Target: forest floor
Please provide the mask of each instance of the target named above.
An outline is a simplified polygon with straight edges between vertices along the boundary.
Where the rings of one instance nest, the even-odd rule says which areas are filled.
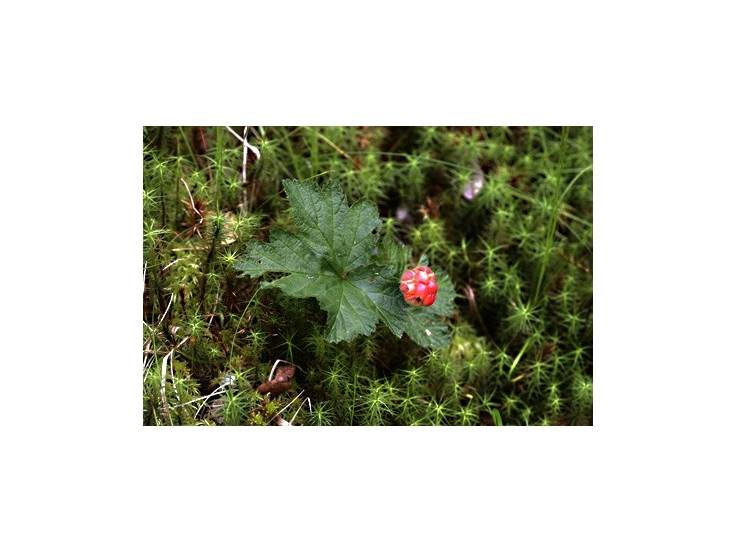
[[[143,422],[147,425],[586,425],[593,424],[593,128],[587,127],[147,127],[143,129],[143,277]],[[413,265],[423,258],[452,282],[445,321],[448,341],[429,347],[379,324],[373,332],[336,342],[326,334],[327,316],[316,299],[293,297],[262,285],[266,278],[246,276],[238,267],[245,253],[271,237],[273,231],[295,231],[295,213],[285,195],[285,178],[317,186],[336,182],[350,205],[361,201],[377,206],[381,222],[376,239],[402,247]]]

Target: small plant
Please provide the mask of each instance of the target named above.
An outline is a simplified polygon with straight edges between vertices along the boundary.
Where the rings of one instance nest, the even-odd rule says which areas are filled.
[[[262,283],[262,288],[277,288],[289,296],[300,298],[316,298],[321,308],[328,313],[326,336],[329,342],[348,341],[360,335],[371,335],[379,321],[385,324],[395,336],[400,337],[406,332],[419,346],[435,348],[449,344],[449,330],[442,318],[453,313],[455,292],[448,276],[441,272],[437,275],[422,265],[414,271],[407,271],[404,276],[418,279],[412,293],[423,307],[407,304],[404,300],[409,292],[407,279],[402,278],[403,290],[399,288],[400,276],[396,269],[403,253],[400,249],[390,247],[384,242],[378,244],[377,230],[381,223],[376,206],[365,201],[349,206],[339,186],[334,183],[321,187],[305,182],[288,180],[283,182],[298,231],[294,234],[278,230],[272,232],[268,243],[253,243],[234,267],[250,277],[258,277],[268,273],[287,273],[284,277]]]

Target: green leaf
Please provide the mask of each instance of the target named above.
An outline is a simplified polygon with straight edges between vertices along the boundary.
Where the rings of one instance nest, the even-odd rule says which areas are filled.
[[[325,273],[312,274],[294,273],[265,284],[264,288],[278,288],[288,295],[295,297],[315,297],[321,308],[328,313],[328,317],[326,334],[328,341],[335,342],[351,339],[357,335],[368,335],[373,332],[379,319],[386,323],[397,336],[401,336],[402,313],[401,294],[398,299],[391,290],[390,285],[391,281],[375,267],[368,267],[349,273],[344,279],[335,274]]]
[[[280,230],[271,233],[271,241],[267,243],[253,243],[247,251],[246,255],[234,264],[235,268],[242,271],[252,277],[260,276],[268,272],[296,273],[314,275],[328,272],[322,270],[320,259],[301,238]]]
[[[250,277],[258,277],[268,273],[285,273],[281,278],[261,284],[265,288],[277,288],[289,296],[300,298],[315,298],[328,316],[326,334],[328,341],[337,342],[372,333],[380,320],[399,338],[406,332],[417,344],[426,347],[441,347],[449,343],[449,332],[442,318],[452,313],[455,292],[448,276],[436,270],[440,290],[435,304],[428,308],[410,306],[404,301],[398,286],[402,267],[397,261],[408,258],[408,252],[399,246],[388,253],[384,244],[379,255],[375,255],[377,239],[376,229],[381,223],[375,206],[362,201],[349,207],[339,187],[333,183],[323,188],[294,180],[283,182],[300,234],[291,234],[280,230],[272,232],[268,243],[252,243],[235,267]]]
[[[331,261],[336,272],[348,272],[364,264],[376,244],[377,237],[374,231],[381,224],[376,207],[364,202],[358,203],[349,208],[341,189],[337,184],[332,183],[322,189],[294,180],[283,182],[298,227],[302,230],[304,240],[317,255],[324,255]]]

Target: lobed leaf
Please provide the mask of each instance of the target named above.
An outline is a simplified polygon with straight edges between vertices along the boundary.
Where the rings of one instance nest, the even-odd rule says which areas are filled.
[[[374,231],[381,224],[376,207],[362,201],[349,207],[339,185],[332,183],[322,188],[294,180],[284,181],[284,186],[297,224],[304,236],[304,240],[316,254],[326,256],[334,265],[335,272],[342,273],[350,271],[365,264],[365,260],[371,253],[376,244],[377,237]]]
[[[277,229],[270,234],[271,241],[267,243],[253,242],[243,257],[234,264],[235,268],[252,277],[257,277],[269,272],[297,273],[315,275],[323,273],[321,258],[299,237]]]

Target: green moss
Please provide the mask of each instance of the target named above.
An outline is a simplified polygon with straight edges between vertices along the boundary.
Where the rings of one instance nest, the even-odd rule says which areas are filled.
[[[260,149],[260,159],[249,156],[246,184],[241,182],[242,145],[224,127],[203,128],[208,151],[194,151],[191,128],[144,128],[143,206],[144,328],[143,424],[207,424],[264,425],[282,420],[311,425],[381,424],[524,425],[592,424],[593,420],[593,183],[592,128],[433,127],[421,128],[321,127],[249,127],[249,142]],[[314,300],[293,300],[273,290],[258,290],[258,281],[239,278],[233,264],[256,241],[264,241],[274,229],[293,230],[294,222],[281,185],[285,178],[341,182],[350,202],[368,200],[379,204],[382,249],[399,248],[390,257],[416,261],[424,254],[432,265],[445,268],[459,293],[448,347],[431,352],[386,330],[335,345],[325,339],[325,316]],[[278,358],[298,366],[291,388],[276,398],[256,392]],[[462,196],[470,181],[479,178],[483,185],[472,200]],[[162,389],[162,364],[167,366]]]

